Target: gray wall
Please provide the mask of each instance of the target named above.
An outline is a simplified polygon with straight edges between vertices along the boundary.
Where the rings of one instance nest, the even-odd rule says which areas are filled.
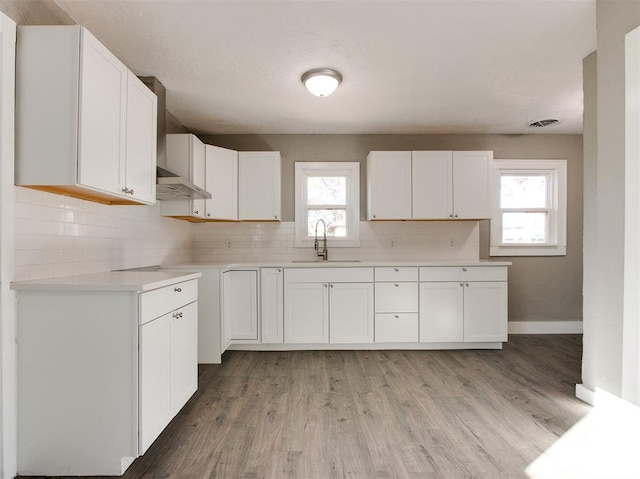
[[[582,187],[583,169],[581,135],[531,135],[218,135],[200,136],[205,143],[241,150],[281,150],[283,162],[282,185],[282,212],[284,221],[294,221],[294,161],[361,161],[361,219],[365,218],[366,204],[365,159],[368,151],[375,150],[493,150],[495,159],[566,159],[568,163],[568,236],[567,255],[563,257],[520,257],[506,258],[514,263],[510,269],[509,316],[511,321],[566,321],[582,319]],[[481,223],[481,257],[488,258],[489,242],[488,220]]]

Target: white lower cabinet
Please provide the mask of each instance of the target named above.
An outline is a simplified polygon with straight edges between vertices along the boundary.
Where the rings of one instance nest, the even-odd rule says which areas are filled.
[[[232,270],[223,272],[223,322],[225,343],[228,345],[231,340],[243,340],[254,341],[258,340],[257,270]]]
[[[424,282],[420,284],[420,342],[499,342],[507,340],[507,281],[466,281],[464,282]]]
[[[418,342],[418,267],[375,267],[375,343]]]
[[[284,342],[288,344],[340,344],[369,343],[373,342],[373,268],[302,268],[300,269],[285,269],[284,286]]]
[[[144,453],[171,420],[181,409],[197,388],[197,303],[195,302],[140,326],[139,340],[140,374],[139,400],[140,406],[140,429],[139,434],[140,452]]]
[[[261,320],[261,334],[263,343],[283,343],[284,336],[283,329],[284,312],[283,295],[283,268],[261,268],[260,273],[260,293],[261,300],[260,304]]]
[[[329,298],[328,283],[285,283],[284,288],[284,342],[290,344],[296,344],[303,343],[308,344],[329,343]]]
[[[50,476],[114,476],[123,474],[135,458],[143,454],[197,389],[197,281],[193,275],[175,274],[176,282],[166,286],[166,273],[160,273],[164,286],[155,289],[137,285],[137,276],[146,273],[107,273],[100,275],[77,276],[68,284],[42,281],[35,290],[16,283],[12,287],[18,291],[18,445],[18,471],[19,475]],[[112,274],[120,281],[130,281],[131,287],[113,283]]]

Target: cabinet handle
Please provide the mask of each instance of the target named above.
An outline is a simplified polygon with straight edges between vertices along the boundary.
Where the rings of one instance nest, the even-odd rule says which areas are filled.
[[[467,268],[462,268],[462,271],[465,272],[467,271]]]
[[[183,317],[183,313],[181,312],[175,312],[177,313],[173,313],[173,318],[175,319],[179,319]]]
[[[174,290],[174,292],[178,292],[178,293],[182,292],[182,289],[178,287],[175,287]]]

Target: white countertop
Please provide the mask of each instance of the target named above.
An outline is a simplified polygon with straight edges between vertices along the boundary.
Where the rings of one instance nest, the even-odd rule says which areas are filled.
[[[459,266],[509,266],[513,263],[506,261],[492,261],[488,260],[472,261],[447,260],[433,261],[424,260],[408,261],[377,261],[373,260],[353,261],[343,261],[339,260],[323,262],[324,261],[312,261],[302,260],[298,261],[264,262],[239,262],[235,263],[213,262],[199,262],[175,264],[161,265],[161,269],[185,269],[192,268],[196,270],[201,269],[216,268],[227,269],[273,267],[296,268],[351,267],[392,267],[415,266],[436,267]]]
[[[189,273],[169,270],[155,271],[133,271],[129,270],[60,277],[26,281],[15,282],[11,284],[11,289],[18,290],[38,290],[59,291],[63,290],[76,291],[121,291],[142,292],[201,277],[203,273],[197,272]]]

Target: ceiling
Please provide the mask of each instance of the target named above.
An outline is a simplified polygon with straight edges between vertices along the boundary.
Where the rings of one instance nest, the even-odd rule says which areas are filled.
[[[72,0],[54,0],[74,21],[85,26],[137,74],[156,76],[167,89],[167,109],[190,130],[198,134],[269,133],[350,133],[392,134],[477,133],[574,133],[582,133],[582,59],[596,49],[595,0],[534,0],[312,1]],[[306,92],[299,78],[307,69],[329,67],[339,70],[345,80],[331,97],[317,98]],[[526,126],[531,120],[559,118],[560,124],[535,131]]]

